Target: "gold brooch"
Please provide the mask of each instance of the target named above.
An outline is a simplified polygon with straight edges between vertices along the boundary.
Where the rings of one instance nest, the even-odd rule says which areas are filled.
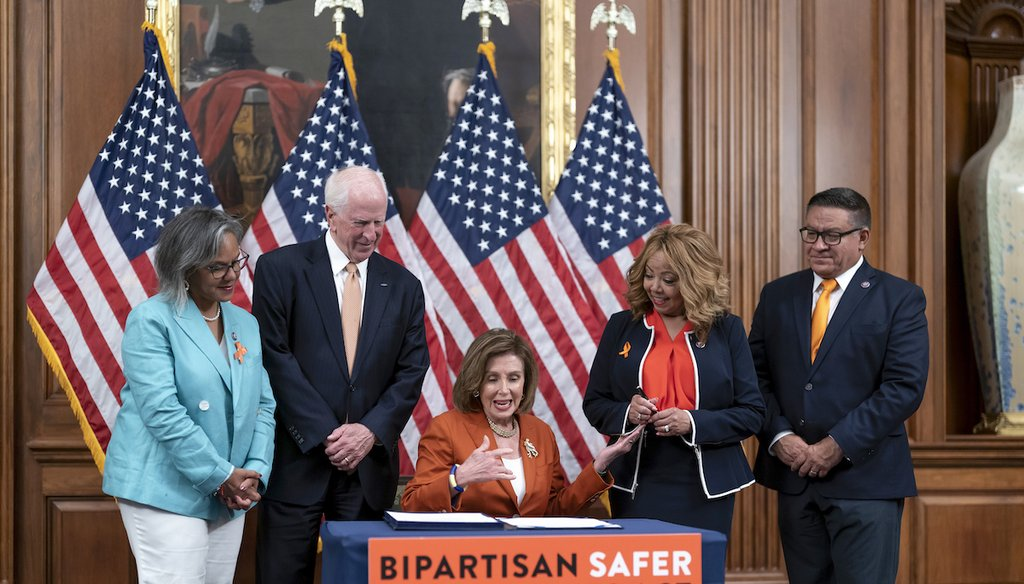
[[[240,341],[235,341],[234,344],[236,350],[234,354],[234,358],[241,364],[245,363],[244,362],[244,356],[248,351]]]
[[[631,349],[631,345],[628,341],[623,345],[623,349],[618,354],[624,358],[628,358],[628,355]]]
[[[538,456],[538,452],[535,447],[532,443],[528,437],[524,441],[524,446],[526,450],[526,453],[529,458],[535,458]]]

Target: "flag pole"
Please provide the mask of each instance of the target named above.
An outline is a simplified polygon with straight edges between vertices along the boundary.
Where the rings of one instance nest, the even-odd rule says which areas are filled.
[[[464,20],[471,14],[475,12],[479,14],[479,25],[481,29],[481,45],[486,45],[490,42],[489,33],[492,23],[491,17],[492,15],[500,21],[503,25],[508,26],[509,22],[509,10],[505,0],[465,0],[462,13],[462,19]]]
[[[608,0],[608,2],[601,2],[595,8],[591,16],[590,29],[594,30],[601,24],[606,25],[606,34],[608,41],[608,48],[604,54],[612,67],[616,80],[620,87],[624,87],[620,69],[619,52],[615,45],[618,34],[618,25],[622,26],[632,34],[636,34],[636,24],[635,17],[631,9],[624,4],[619,5],[617,0]]]
[[[354,69],[353,58],[347,48],[347,38],[343,30],[343,25],[345,18],[344,12],[346,8],[351,9],[357,16],[362,17],[364,12],[362,0],[316,0],[314,8],[314,17],[319,16],[324,9],[333,8],[332,20],[335,25],[335,36],[327,45],[328,49],[338,52],[342,57],[346,74],[352,87],[353,97],[358,98],[356,88],[357,83]]]
[[[142,31],[151,30],[156,37],[160,48],[161,57],[168,74],[168,78],[173,81],[175,77],[171,59],[167,48],[165,39],[161,31],[156,25],[156,16],[158,5],[158,0],[145,0],[146,12],[145,20],[142,26]]]
[[[488,36],[492,24],[491,15],[498,19],[503,25],[508,26],[509,22],[509,11],[505,0],[465,0],[462,13],[462,20],[466,20],[469,15],[475,12],[479,12],[479,25],[481,29],[481,41],[478,47],[478,53],[485,55],[493,73],[497,76],[494,54],[495,46]]]
[[[353,10],[357,16],[362,17],[364,12],[362,0],[316,0],[314,8],[314,17],[319,16],[323,10],[330,8],[334,10],[332,19],[335,25],[335,36],[340,42],[344,42],[343,33],[343,25],[345,18],[344,10],[347,8]]]

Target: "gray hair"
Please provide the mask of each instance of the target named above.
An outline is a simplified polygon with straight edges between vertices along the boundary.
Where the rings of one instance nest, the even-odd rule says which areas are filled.
[[[224,236],[231,232],[240,243],[243,231],[239,221],[221,210],[198,206],[194,206],[183,211],[169,222],[159,236],[154,264],[160,285],[160,294],[173,304],[179,312],[183,309],[187,300],[187,279],[192,272],[211,263],[220,252]]]
[[[372,188],[379,184],[382,193],[387,197],[387,185],[382,174],[366,166],[351,166],[335,172],[327,179],[325,186],[325,204],[331,208],[335,213],[341,213],[348,202],[350,193],[354,188]]]
[[[447,70],[442,78],[442,91],[446,94],[453,81],[460,80],[468,87],[472,85],[475,79],[475,70],[472,68],[459,68],[461,69]]]

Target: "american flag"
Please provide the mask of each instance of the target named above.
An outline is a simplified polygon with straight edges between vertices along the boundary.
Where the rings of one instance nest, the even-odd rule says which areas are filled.
[[[489,59],[481,54],[474,83],[468,91],[409,231],[423,259],[424,285],[449,336],[449,357],[454,371],[473,338],[490,328],[503,327],[515,330],[531,342],[537,355],[540,374],[534,412],[553,428],[567,476],[574,478],[606,442],[583,417],[581,399],[601,330],[574,276],[565,252],[555,236],[548,212],[497,84]]]
[[[155,30],[148,26],[144,36],[145,70],[90,171],[37,276],[27,299],[28,319],[43,352],[67,394],[97,464],[102,472],[106,450],[120,405],[119,393],[124,383],[121,358],[121,343],[127,314],[157,289],[158,284],[152,260],[157,239],[165,223],[184,209],[197,204],[213,207],[219,206],[165,68]]]
[[[571,257],[601,322],[605,322],[610,315],[627,307],[624,297],[626,289],[625,273],[643,246],[645,238],[654,227],[671,219],[666,202],[653,172],[639,132],[613,68],[609,63],[589,107],[570,159],[555,191],[550,210],[559,237]]]
[[[281,246],[320,237],[327,229],[324,211],[324,183],[334,171],[358,164],[380,170],[360,112],[351,80],[353,75],[344,65],[347,48],[344,40],[331,43],[331,62],[327,82],[314,110],[282,168],[281,173],[263,201],[261,209],[243,239],[241,247],[251,254],[251,261],[240,279],[243,284],[234,299],[235,304],[251,306],[252,277],[258,258],[264,253]],[[427,339],[432,366],[424,382],[421,398],[402,434],[401,473],[410,475],[413,471],[421,427],[431,419],[431,412],[444,411],[450,403],[451,379],[443,344],[438,335],[439,325],[433,306],[427,297],[425,318]],[[383,255],[402,264],[415,275],[420,276],[419,264],[393,201],[389,200],[385,229],[377,250]]]

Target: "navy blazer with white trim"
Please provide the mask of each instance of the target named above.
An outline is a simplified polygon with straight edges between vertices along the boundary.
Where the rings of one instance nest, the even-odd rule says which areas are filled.
[[[704,493],[709,499],[732,494],[753,483],[754,478],[739,442],[759,431],[764,418],[765,410],[742,321],[736,316],[727,314],[718,318],[709,332],[706,342],[699,344],[693,333],[685,333],[695,365],[696,389],[694,410],[688,410],[693,421],[692,434],[682,439],[695,450]],[[596,429],[605,435],[614,435],[628,431],[626,417],[631,398],[642,386],[642,367],[654,339],[654,328],[645,318],[634,319],[629,310],[613,314],[606,327],[592,366],[583,405],[587,418]],[[613,463],[610,469],[628,488],[643,449],[637,448]]]

